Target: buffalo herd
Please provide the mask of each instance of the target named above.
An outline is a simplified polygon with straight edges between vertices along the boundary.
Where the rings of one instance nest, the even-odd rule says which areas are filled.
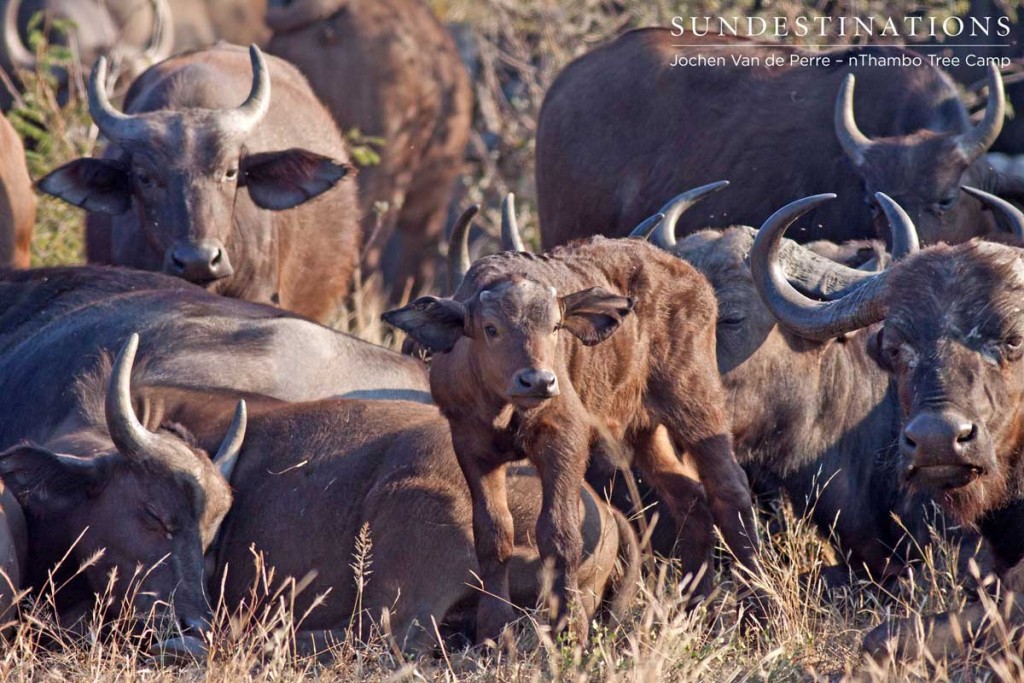
[[[1024,312],[1024,179],[993,167],[988,158],[1009,119],[1003,77],[993,65],[983,72],[974,116],[952,76],[931,65],[886,67],[914,48],[872,45],[817,52],[639,28],[582,55],[554,80],[537,117],[536,182],[542,253],[532,252],[519,233],[512,195],[502,205],[501,252],[470,261],[468,239],[476,205],[456,219],[447,244],[447,296],[438,295],[440,251],[473,123],[472,87],[455,42],[424,0],[24,0],[5,1],[0,59],[13,89],[43,62],[28,38],[37,14],[69,19],[89,113],[102,141],[96,156],[74,159],[31,180],[19,134],[0,116],[0,614],[16,619],[19,596],[62,586],[52,603],[59,626],[81,635],[98,609],[138,627],[153,652],[203,658],[214,605],[255,608],[278,588],[254,595],[261,563],[305,586],[292,607],[303,619],[293,648],[320,657],[351,631],[388,630],[406,651],[429,651],[453,637],[479,643],[496,640],[522,609],[538,608],[552,628],[585,639],[595,617],[629,625],[649,552],[673,558],[696,603],[712,590],[717,529],[733,564],[743,613],[753,627],[771,620],[779,591],[767,590],[756,501],[781,494],[833,545],[842,561],[822,572],[828,585],[897,580],[922,561],[939,528],[964,561],[999,580],[978,583],[1024,625],[1014,592],[1024,589]],[[880,624],[862,641],[869,654],[950,652],[983,635],[989,614],[984,598],[958,612],[913,619]],[[36,188],[84,210],[86,265],[30,268]],[[383,321],[406,335],[403,354],[327,327],[350,305],[352,289],[374,275],[393,292]],[[778,68],[684,66],[722,51],[784,62]],[[351,130],[378,140],[378,164],[360,164],[352,150]],[[351,565],[371,538],[374,576],[365,586]],[[52,72],[58,98],[74,98],[72,68]]]

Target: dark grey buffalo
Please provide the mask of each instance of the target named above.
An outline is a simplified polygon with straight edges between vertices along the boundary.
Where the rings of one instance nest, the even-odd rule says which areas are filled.
[[[738,460],[748,472],[754,489],[769,492],[781,488],[800,515],[807,515],[840,552],[845,564],[824,570],[828,581],[846,580],[849,569],[879,580],[898,574],[919,555],[920,546],[929,542],[929,524],[942,524],[925,495],[901,492],[896,475],[900,458],[896,442],[899,429],[899,404],[889,376],[873,359],[878,326],[858,330],[842,338],[821,340],[804,338],[779,323],[759,297],[748,262],[757,231],[745,226],[700,231],[676,242],[675,229],[678,219],[697,202],[724,189],[727,183],[717,183],[683,193],[663,208],[653,226],[650,241],[693,264],[714,285],[718,306],[716,345],[718,365],[728,396]],[[789,240],[782,241],[780,259],[788,281],[806,295],[821,300],[833,299],[871,277],[872,273],[844,266]],[[892,227],[893,257],[898,260],[918,250],[916,235],[901,218],[901,209],[885,196],[878,197]],[[818,244],[814,246],[835,256],[865,252],[877,260],[875,245],[855,243],[850,250]],[[663,553],[671,549],[671,535],[656,529],[654,539]],[[617,501],[628,509],[633,503],[622,486],[617,487]],[[597,484],[607,469],[597,462],[591,482]],[[671,524],[671,518],[661,512],[659,526]],[[960,534],[966,544],[977,539]]]
[[[884,219],[874,193],[883,191],[900,203],[915,220],[923,242],[961,241],[991,230],[980,203],[958,192],[962,181],[1003,193],[1002,177],[978,161],[1001,131],[1005,112],[1001,79],[990,69],[988,99],[983,119],[973,125],[952,81],[936,67],[873,66],[862,60],[913,57],[912,52],[892,47],[858,47],[813,54],[788,46],[757,47],[740,40],[714,37],[714,43],[733,43],[735,48],[707,47],[711,39],[673,36],[669,30],[652,28],[632,31],[571,63],[558,77],[547,94],[539,118],[537,138],[538,209],[545,248],[592,234],[622,236],[681,187],[693,187],[729,177],[731,188],[703,202],[680,221],[682,232],[739,224],[756,225],[782,203],[817,192],[837,192],[840,200],[816,208],[798,225],[797,241],[826,238],[838,241],[884,234]],[[733,56],[783,59],[786,65],[776,68],[734,66]],[[722,66],[672,66],[679,58],[725,58]],[[795,65],[793,58],[828,57],[829,65]]]
[[[307,400],[341,395],[371,398],[404,398],[429,401],[429,387],[424,366],[420,362],[268,306],[224,298],[167,275],[104,267],[89,266],[0,273],[0,416],[0,449],[27,438],[41,442],[72,408],[74,400],[66,390],[73,378],[87,371],[99,353],[115,351],[133,331],[143,335],[138,361],[146,366],[150,377],[164,384],[257,393],[285,400]],[[26,387],[32,387],[31,400],[25,400]]]
[[[191,439],[174,429],[146,430],[133,410],[130,382],[139,337],[131,335],[111,368],[109,356],[93,357],[93,368],[62,388],[73,401],[66,413],[49,417],[50,427],[33,439],[17,443],[0,454],[0,478],[19,503],[28,525],[24,583],[38,593],[59,585],[53,599],[62,625],[76,627],[96,609],[97,595],[109,594],[112,600],[101,608],[110,614],[125,616],[155,624],[159,634],[205,631],[211,610],[202,585],[203,558],[232,502],[229,479],[245,432],[245,405],[240,404],[214,458],[192,444]]]
[[[829,303],[813,299],[789,285],[778,259],[780,239],[793,220],[814,206],[831,200],[831,194],[802,199],[779,210],[762,227],[752,251],[750,270],[766,304],[781,324],[800,336],[825,342],[882,322],[873,345],[876,361],[892,375],[899,404],[898,459],[892,475],[908,490],[931,496],[952,517],[979,530],[992,549],[996,570],[1011,591],[1022,590],[1024,483],[1020,454],[1024,438],[1020,417],[1024,403],[1024,322],[1019,303],[1024,295],[1024,270],[1020,246],[975,240],[957,246],[939,245],[928,248],[883,272],[869,276]],[[959,613],[926,620],[924,645],[936,655],[982,636],[988,616],[985,604],[979,601]],[[916,651],[919,644],[914,626],[897,623],[872,632],[864,644],[877,654],[892,640],[903,652]],[[968,192],[986,202],[1012,227],[1018,238],[1024,237],[1024,216],[1009,203],[971,188]],[[1024,622],[1019,596],[1005,610],[1015,625]]]
[[[38,183],[41,189],[89,211],[87,250],[90,261],[168,272],[232,297],[276,304],[321,322],[334,316],[349,287],[359,254],[360,234],[355,185],[346,147],[329,113],[318,101],[299,72],[286,62],[228,44],[171,58],[148,70],[133,83],[125,99],[125,114],[113,109],[102,87],[106,72],[105,60],[98,61],[89,84],[89,108],[98,128],[112,142],[102,159],[78,159],[55,170]]]

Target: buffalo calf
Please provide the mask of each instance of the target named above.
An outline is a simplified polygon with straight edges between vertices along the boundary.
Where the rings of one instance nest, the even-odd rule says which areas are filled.
[[[527,457],[538,469],[543,485],[543,506],[536,530],[541,555],[554,562],[559,603],[554,622],[560,627],[570,615],[569,597],[577,588],[581,546],[579,512],[573,500],[593,445],[626,443],[633,449],[636,464],[669,503],[680,525],[685,527],[695,498],[702,494],[672,449],[673,444],[693,455],[715,519],[732,550],[746,564],[753,567],[757,540],[746,477],[733,456],[725,398],[715,364],[715,302],[712,288],[692,267],[642,241],[595,238],[539,255],[507,252],[476,261],[452,298],[424,297],[383,317],[435,353],[431,370],[431,394],[449,422],[456,453],[472,494],[475,544],[486,594],[479,607],[479,638],[495,637],[512,615],[506,603],[509,594],[508,565],[515,537],[504,473],[509,461]],[[663,424],[673,443],[657,436]]]

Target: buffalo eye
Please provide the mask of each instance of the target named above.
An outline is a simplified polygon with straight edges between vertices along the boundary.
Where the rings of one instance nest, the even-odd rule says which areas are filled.
[[[955,195],[950,195],[944,198],[934,205],[935,210],[940,213],[944,213],[952,209],[957,204],[957,196]]]
[[[497,329],[493,324],[489,324],[484,327],[485,334],[490,338],[495,338],[499,335]]]
[[[728,327],[734,327],[738,326],[744,322],[745,317],[741,315],[731,315],[720,318],[717,323],[719,326]]]
[[[1024,346],[1024,338],[1019,335],[1012,335],[1004,340],[1003,344],[1008,354],[1012,357],[1019,356]]]
[[[171,540],[173,536],[173,531],[170,524],[167,523],[164,518],[148,506],[145,510],[144,522],[146,527],[151,531],[163,534],[167,540]]]
[[[136,177],[137,181],[141,187],[145,188],[149,188],[153,185],[153,181],[151,176],[147,173],[143,172],[136,172]]]
[[[236,180],[238,176],[238,168],[233,167],[227,169],[224,174],[225,179],[232,181]]]

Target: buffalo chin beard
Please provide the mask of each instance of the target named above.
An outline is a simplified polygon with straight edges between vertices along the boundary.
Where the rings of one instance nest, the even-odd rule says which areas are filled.
[[[949,514],[959,523],[974,528],[985,514],[1002,507],[1008,495],[1008,481],[1002,471],[980,477],[961,487],[936,490],[923,487],[914,487],[929,495]]]

